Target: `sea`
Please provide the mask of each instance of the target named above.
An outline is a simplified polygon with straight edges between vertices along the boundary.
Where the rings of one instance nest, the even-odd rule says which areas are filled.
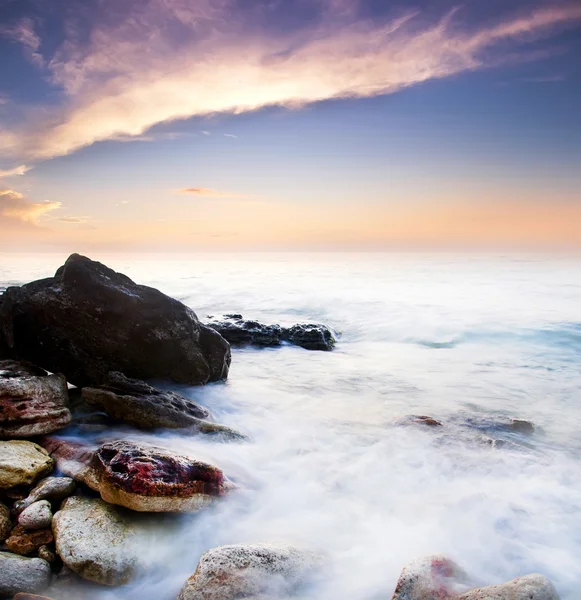
[[[213,508],[192,516],[152,517],[151,532],[137,551],[153,565],[136,582],[121,588],[86,587],[75,595],[62,590],[54,599],[80,597],[102,600],[173,600],[205,551],[218,545],[259,542],[293,544],[313,550],[325,557],[324,575],[302,594],[311,600],[390,600],[403,566],[418,557],[441,553],[456,561],[480,586],[500,583],[528,573],[540,572],[554,582],[562,600],[581,599],[581,261],[579,256],[487,253],[298,253],[98,254],[90,256],[141,283],[155,287],[191,306],[200,319],[232,312],[270,324],[325,323],[338,333],[336,350],[322,353],[292,346],[233,349],[229,380],[199,388],[161,384],[185,394],[211,410],[215,420],[247,433],[246,443],[225,443],[173,432],[142,433],[122,426],[106,436],[150,442],[220,466],[239,489]],[[0,255],[0,288],[52,275],[67,257],[63,254]],[[401,425],[407,415],[426,415],[441,422],[443,426]],[[533,422],[534,432],[501,427],[513,418]],[[100,433],[66,432],[97,444]]]

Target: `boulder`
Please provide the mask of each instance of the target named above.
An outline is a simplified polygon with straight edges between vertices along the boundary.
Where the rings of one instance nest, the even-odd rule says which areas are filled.
[[[521,577],[503,584],[490,586],[472,590],[461,595],[457,600],[560,600],[557,592],[551,582],[545,576],[538,574],[533,574]]]
[[[99,499],[80,497],[69,497],[63,504],[60,510],[54,515],[53,528],[57,551],[66,566],[72,571],[84,579],[104,585],[121,585],[130,582],[142,566],[139,556],[139,529],[126,512]]]
[[[0,544],[6,540],[9,536],[12,529],[12,525],[10,517],[10,511],[7,506],[0,502]]]
[[[0,552],[0,597],[11,596],[20,592],[35,592],[44,590],[50,583],[52,575],[50,565],[44,560],[37,558],[27,558],[7,552]]]
[[[25,530],[23,526],[19,524],[12,531],[10,536],[5,543],[8,550],[16,554],[27,556],[38,550],[41,546],[49,544],[53,542],[53,535],[50,528],[40,529],[32,531]]]
[[[71,421],[71,414],[68,408],[68,398],[67,383],[64,376],[55,374],[49,375],[42,371],[28,365],[20,364],[14,361],[0,361],[0,438],[20,438],[48,434],[67,426]]]
[[[265,347],[279,346],[284,341],[311,350],[332,350],[336,342],[335,337],[330,328],[320,324],[299,324],[286,328],[279,325],[267,325],[254,320],[247,320],[238,314],[232,314],[217,318],[213,318],[206,325],[215,330],[233,346],[251,345]]]
[[[45,449],[35,443],[18,440],[11,441],[0,441],[0,489],[5,489],[23,485],[32,485],[37,479],[52,472],[54,462],[50,457]]]
[[[75,483],[73,479],[69,477],[47,477],[39,482],[30,492],[25,499],[18,501],[14,504],[14,512],[19,513],[34,503],[44,499],[53,501],[56,500],[61,500],[71,495],[75,489]]]
[[[329,351],[334,348],[336,341],[335,337],[330,329],[324,325],[318,324],[298,324],[283,330],[283,339],[293,344],[309,350]]]
[[[235,600],[243,598],[259,597],[264,594],[270,598],[276,598],[290,593],[306,582],[320,564],[320,558],[314,553],[290,546],[277,546],[266,544],[240,544],[215,548],[202,555],[195,573],[187,580],[179,595],[177,600]]]
[[[43,442],[57,462],[59,469],[99,492],[104,501],[141,512],[194,512],[210,505],[234,487],[217,467],[198,461],[186,456],[174,454],[162,448],[124,441],[120,441],[104,444],[94,451],[84,446],[58,440],[44,440]]]
[[[0,310],[0,335],[13,357],[28,360],[52,372],[62,372],[70,383],[79,386],[99,385],[110,371],[119,371],[137,379],[166,378],[178,382],[196,385],[227,378],[230,361],[230,346],[220,335],[200,323],[195,313],[183,304],[153,288],[136,284],[129,278],[83,256],[72,254],[52,278],[40,280],[18,287],[9,287],[4,294]]]
[[[124,379],[131,385],[109,385],[97,388],[87,387],[82,389],[83,400],[89,405],[105,413],[112,419],[130,424],[138,428],[147,430],[160,428],[177,429],[186,429],[203,434],[218,435],[228,439],[245,439],[244,435],[231,428],[204,420],[209,415],[209,411],[191,400],[171,391],[166,392],[158,390],[142,382]],[[123,375],[117,374],[117,381],[122,381]]]
[[[46,500],[40,500],[33,503],[21,512],[18,518],[18,524],[22,526],[25,530],[31,530],[42,529],[50,527],[52,520],[52,516],[51,504]]]
[[[470,582],[465,572],[455,563],[446,557],[437,555],[427,557],[413,561],[403,569],[397,584],[392,600],[452,600],[457,598],[458,594],[470,588]]]

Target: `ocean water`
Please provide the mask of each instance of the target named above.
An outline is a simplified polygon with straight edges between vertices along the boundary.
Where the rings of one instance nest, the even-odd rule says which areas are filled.
[[[242,444],[219,443],[173,433],[146,434],[122,428],[115,436],[150,441],[219,465],[241,489],[214,509],[195,515],[158,520],[140,550],[154,565],[138,582],[118,590],[85,589],[83,597],[100,599],[173,600],[205,550],[221,544],[280,541],[309,547],[327,556],[324,577],[304,593],[311,600],[390,600],[401,569],[413,558],[436,553],[449,555],[485,586],[532,572],[542,572],[554,582],[563,600],[581,598],[581,272],[579,258],[501,255],[289,253],[148,256],[112,255],[92,256],[139,282],[157,287],[193,307],[200,318],[232,311],[270,323],[324,322],[341,334],[334,353],[311,352],[295,347],[235,350],[228,382],[181,391],[212,410],[216,420],[248,433],[252,441]],[[66,257],[62,255],[4,255],[0,257],[0,287],[51,275]],[[501,432],[488,425],[509,416],[534,422],[535,433]],[[393,426],[399,416],[430,415],[445,424],[440,428]],[[487,437],[508,442],[494,447],[482,440]]]

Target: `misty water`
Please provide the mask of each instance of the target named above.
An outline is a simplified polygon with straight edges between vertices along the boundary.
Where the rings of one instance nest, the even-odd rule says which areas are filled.
[[[118,437],[150,441],[220,466],[241,489],[212,509],[194,516],[158,517],[140,552],[152,558],[152,568],[137,582],[123,589],[86,589],[82,597],[103,599],[173,600],[205,550],[227,543],[282,541],[311,548],[328,556],[325,577],[304,594],[314,600],[390,600],[401,568],[413,558],[437,552],[452,557],[482,584],[499,583],[530,572],[542,572],[554,582],[563,600],[578,600],[581,589],[581,275],[579,257],[545,257],[508,255],[332,254],[289,253],[147,256],[91,255],[143,284],[154,286],[192,306],[200,318],[234,311],[268,323],[323,322],[341,333],[335,352],[313,352],[290,346],[272,349],[234,349],[229,381],[201,388],[173,387],[211,409],[216,421],[241,429],[252,438],[248,443],[222,443],[174,433],[147,434],[119,428]],[[0,287],[51,275],[67,256],[61,255],[3,255],[0,260]],[[530,420],[537,426],[533,434],[488,430],[486,424],[507,417]],[[393,426],[395,419],[410,414],[432,416],[445,424],[443,428]],[[484,438],[513,442],[493,448]]]

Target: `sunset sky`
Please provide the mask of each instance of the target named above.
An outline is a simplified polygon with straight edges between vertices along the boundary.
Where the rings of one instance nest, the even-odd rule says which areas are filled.
[[[514,0],[417,1],[345,0],[0,0],[0,250],[45,250],[49,251],[245,249],[357,249],[457,247],[561,248],[581,245],[581,2]]]

